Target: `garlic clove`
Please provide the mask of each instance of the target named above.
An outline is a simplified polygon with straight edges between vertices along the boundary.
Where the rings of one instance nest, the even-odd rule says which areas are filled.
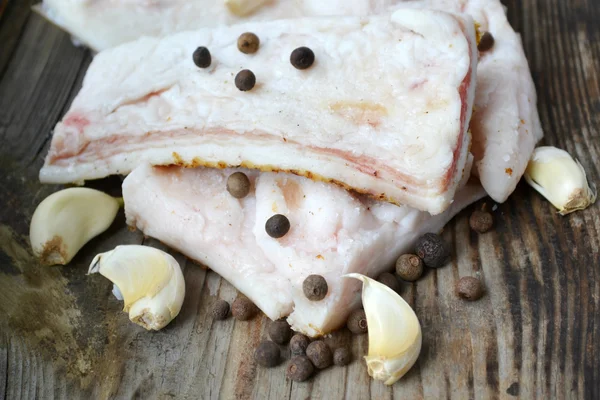
[[[75,255],[89,240],[103,232],[113,223],[122,201],[97,190],[86,188],[68,188],[55,193],[49,196],[40,203],[33,214],[30,227],[30,241],[34,254],[41,259],[41,263],[50,265],[67,264]]]
[[[148,330],[158,330],[164,327],[176,317],[180,311],[185,294],[185,282],[178,262],[170,255],[158,249],[146,246],[136,245],[121,245],[110,251],[96,255],[90,266],[89,273],[99,273],[114,283],[113,294],[119,299],[123,299],[124,303],[123,311],[129,313],[130,320]]]
[[[238,16],[244,16],[254,11],[266,2],[268,0],[225,0],[225,4],[229,9],[232,13]]]
[[[368,354],[365,358],[370,376],[377,380],[381,380],[387,385],[392,385],[409,371],[417,359],[421,350],[422,340],[421,326],[416,315],[410,306],[395,292],[386,286],[372,279],[360,274],[352,273],[343,276],[361,280],[363,284],[362,295],[362,301],[367,319],[369,344]]]
[[[595,186],[588,183],[585,171],[579,162],[571,157],[566,151],[549,146],[535,148],[524,175],[526,181],[530,185],[556,207],[562,216],[578,210],[583,210],[595,202],[596,198]]]

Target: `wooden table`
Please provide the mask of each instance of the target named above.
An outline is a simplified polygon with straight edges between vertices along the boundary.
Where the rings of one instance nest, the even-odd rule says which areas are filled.
[[[184,267],[187,295],[180,316],[163,331],[150,333],[130,323],[111,293],[111,283],[99,276],[85,275],[93,254],[126,243],[157,244],[125,229],[123,214],[108,232],[89,243],[68,267],[40,267],[32,257],[28,242],[28,225],[36,204],[59,187],[39,185],[37,175],[47,150],[52,128],[77,92],[91,57],[89,50],[74,47],[68,36],[29,11],[32,0],[0,0],[0,367],[0,392],[6,399],[79,398],[206,398],[336,399],[501,398],[600,398],[600,206],[565,217],[558,216],[550,205],[524,184],[495,211],[496,229],[480,236],[469,231],[467,210],[454,219],[444,231],[445,238],[454,244],[454,264],[430,273],[415,285],[405,285],[402,292],[419,314],[424,334],[424,348],[417,364],[403,380],[390,388],[370,379],[360,358],[366,351],[367,336],[353,337],[344,329],[328,340],[350,344],[355,361],[347,368],[329,368],[307,383],[293,384],[284,378],[284,364],[274,369],[257,368],[252,359],[252,350],[266,333],[267,320],[213,322],[206,314],[217,297],[234,300],[237,291],[216,275],[175,255]],[[596,0],[507,0],[512,25],[521,32],[538,91],[541,118],[546,135],[543,143],[559,146],[578,156],[593,181],[599,182],[600,174],[600,2]],[[457,299],[452,291],[458,277],[475,274],[484,279],[489,293],[480,301],[467,304]],[[119,187],[117,178],[95,183],[105,188]]]

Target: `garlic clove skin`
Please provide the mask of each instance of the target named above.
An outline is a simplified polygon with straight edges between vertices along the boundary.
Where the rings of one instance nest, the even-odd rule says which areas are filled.
[[[33,252],[46,265],[66,265],[89,240],[103,232],[112,224],[121,205],[121,201],[97,190],[86,188],[69,188],[54,193],[43,200],[36,209],[33,215],[30,226],[30,240]]]
[[[227,6],[231,13],[240,17],[247,15],[251,13],[257,9],[268,0],[225,0],[225,5]]]
[[[524,175],[526,181],[530,185],[556,207],[562,216],[578,210],[582,210],[594,203],[597,197],[595,187],[588,184],[585,171],[579,162],[571,157],[566,151],[550,146],[543,146],[535,149]]]
[[[185,294],[185,282],[178,262],[170,255],[158,249],[140,245],[117,246],[114,250],[96,255],[92,262],[88,273],[99,273],[114,283],[113,293],[115,297],[123,299],[124,303],[123,311],[129,313],[130,320],[148,330],[160,330],[174,319],[180,312]]]
[[[377,380],[381,380],[387,385],[392,385],[406,374],[415,363],[421,350],[422,342],[422,333],[420,324],[416,315],[408,303],[399,295],[386,286],[372,279],[360,274],[352,273],[343,276],[361,280],[363,284],[362,293],[362,301],[367,320],[369,344],[368,354],[365,358],[370,376]]]

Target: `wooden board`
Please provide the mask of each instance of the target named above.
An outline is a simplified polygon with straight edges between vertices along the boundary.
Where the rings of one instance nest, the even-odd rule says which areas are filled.
[[[330,343],[351,345],[354,361],[348,368],[329,368],[307,383],[291,383],[284,378],[284,365],[274,369],[257,368],[252,359],[252,350],[265,335],[267,320],[213,322],[206,314],[217,297],[233,301],[237,291],[216,275],[175,255],[184,267],[187,295],[180,316],[163,331],[150,333],[128,322],[119,302],[110,295],[111,283],[99,276],[86,276],[87,267],[94,254],[124,243],[157,244],[125,229],[122,214],[110,230],[88,244],[67,268],[41,268],[32,257],[28,242],[28,225],[36,204],[59,187],[40,185],[37,178],[54,124],[60,119],[78,88],[92,56],[86,49],[73,47],[68,36],[29,11],[32,0],[0,0],[0,373],[0,396],[9,399],[77,398],[304,399],[534,398],[543,399],[600,398],[600,206],[565,217],[558,216],[549,204],[524,184],[495,211],[496,229],[480,237],[468,230],[468,209],[448,224],[443,236],[453,243],[455,255],[452,265],[430,273],[415,285],[404,285],[402,293],[421,317],[425,346],[417,364],[401,382],[389,388],[370,379],[360,358],[366,352],[367,336],[353,337],[345,330],[335,333]],[[579,158],[593,181],[600,182],[600,123],[600,3],[596,0],[506,0],[512,24],[521,33],[538,90],[540,113],[546,136],[543,143],[562,147]],[[477,303],[463,303],[452,292],[457,278],[476,274],[484,280],[489,294]],[[119,188],[118,178],[97,183],[107,189]]]

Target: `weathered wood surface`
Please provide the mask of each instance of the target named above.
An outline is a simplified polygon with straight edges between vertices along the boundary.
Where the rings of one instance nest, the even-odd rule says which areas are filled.
[[[185,269],[186,299],[180,316],[162,332],[150,333],[128,322],[119,302],[112,297],[110,283],[99,276],[86,276],[87,266],[96,252],[108,250],[117,244],[150,242],[137,233],[127,231],[122,214],[110,230],[88,244],[68,268],[41,268],[32,258],[27,239],[29,221],[36,204],[58,187],[39,185],[37,177],[52,129],[75,94],[92,56],[87,50],[73,47],[68,36],[28,11],[33,0],[0,0],[0,395],[6,399],[79,398],[185,398],[360,399],[477,398],[600,399],[600,206],[564,218],[556,214],[549,204],[522,183],[510,200],[495,211],[497,226],[493,232],[480,236],[469,231],[466,210],[450,223],[443,235],[454,244],[455,254],[453,265],[430,273],[415,286],[404,285],[403,294],[415,308],[423,324],[424,348],[417,364],[404,380],[390,388],[370,380],[359,357],[366,352],[367,338],[340,331],[330,340],[351,345],[355,361],[347,368],[329,368],[307,383],[293,384],[284,379],[284,366],[269,370],[255,367],[251,351],[265,334],[267,320],[212,322],[206,313],[217,298],[233,300],[237,294],[229,283],[176,255]],[[579,158],[593,181],[600,181],[600,123],[600,3],[596,0],[507,0],[511,23],[521,32],[537,86],[546,144],[561,146]],[[487,283],[488,295],[479,302],[469,304],[459,301],[453,293],[453,285],[460,276],[478,274]],[[114,188],[115,180],[101,183]]]

